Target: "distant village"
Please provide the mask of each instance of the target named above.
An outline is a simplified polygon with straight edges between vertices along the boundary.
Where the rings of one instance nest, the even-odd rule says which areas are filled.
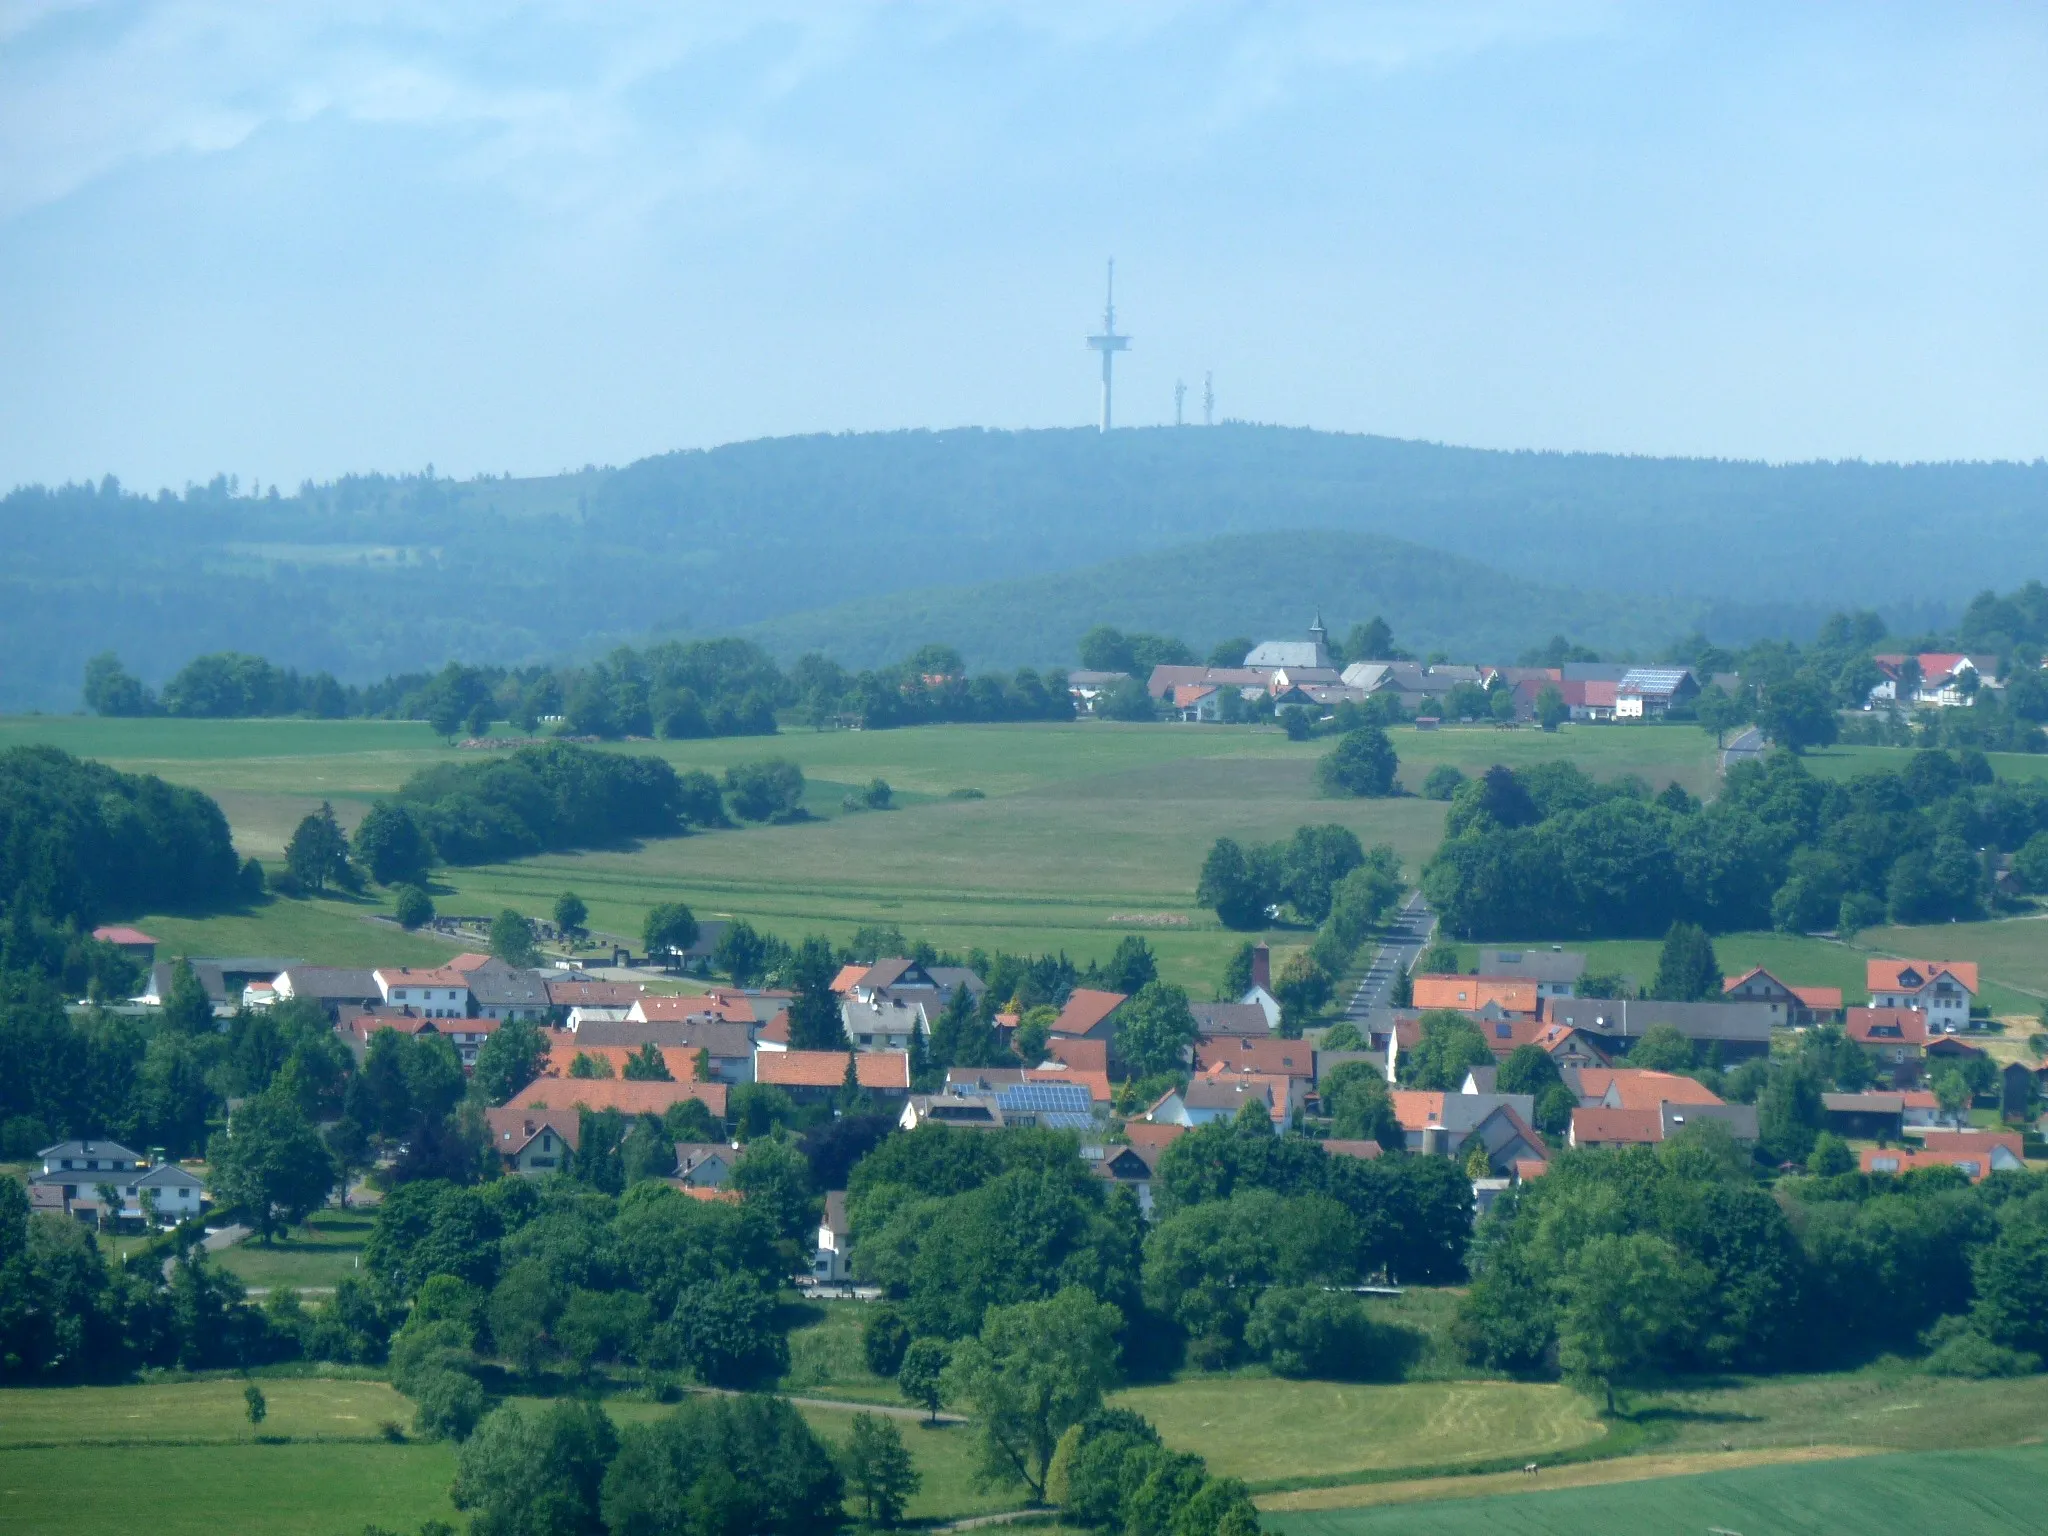
[[[586,969],[578,960],[530,970],[475,952],[435,968],[340,968],[250,957],[186,961],[218,1016],[299,999],[317,1003],[359,1061],[379,1031],[445,1037],[468,1071],[493,1033],[516,1019],[542,1025],[547,1054],[538,1076],[484,1117],[505,1173],[538,1178],[573,1166],[586,1112],[661,1117],[694,1100],[712,1125],[727,1125],[730,1093],[741,1084],[772,1085],[798,1106],[840,1107],[856,1099],[908,1129],[932,1123],[960,1129],[1047,1128],[1076,1134],[1086,1163],[1102,1178],[1131,1188],[1148,1216],[1161,1152],[1195,1126],[1253,1116],[1277,1132],[1326,1122],[1320,1086],[1354,1062],[1385,1078],[1406,1152],[1454,1159],[1472,1175],[1477,1213],[1511,1185],[1543,1176],[1557,1147],[1655,1145],[1695,1122],[1717,1121],[1738,1146],[1757,1143],[1757,1109],[1725,1101],[1691,1076],[1628,1065],[1631,1050],[1653,1031],[1674,1031],[1717,1068],[1769,1055],[1774,1032],[1832,1023],[1869,1059],[1871,1089],[1824,1095],[1827,1127],[1873,1144],[1860,1154],[1866,1173],[1948,1164],[1972,1180],[2024,1164],[2021,1132],[1966,1130],[1925,1085],[1935,1070],[1985,1056],[1966,1036],[1982,1023],[1975,964],[1870,959],[1863,1002],[1846,1008],[1839,989],[1789,986],[1762,968],[1726,978],[1721,1000],[1689,1003],[1579,996],[1586,958],[1558,947],[1481,950],[1477,974],[1414,973],[1411,1004],[1297,1038],[1283,1037],[1266,946],[1254,946],[1250,987],[1237,999],[1190,1004],[1197,1032],[1176,1085],[1145,1104],[1131,1101],[1117,1047],[1124,993],[1081,987],[1066,998],[1034,1063],[949,1069],[928,1084],[913,1080],[938,1020],[961,990],[979,1006],[987,987],[974,970],[896,957],[846,965],[832,981],[850,1051],[792,1050],[787,990],[726,988],[683,994],[652,990],[670,971],[708,958],[718,933],[710,924],[690,953]],[[108,1141],[68,1141],[42,1150],[30,1184],[33,1208],[93,1220],[175,1222],[203,1212],[204,1184],[192,1171]],[[1467,1018],[1485,1038],[1496,1064],[1470,1067],[1456,1090],[1419,1091],[1399,1086],[1403,1056],[1416,1050],[1430,1014]],[[734,1138],[678,1142],[669,1184],[699,1200],[738,1199],[724,1187],[747,1147]],[[1499,1065],[1524,1046],[1548,1056],[1570,1097],[1568,1120],[1545,1139],[1534,1094],[1500,1090]],[[843,1289],[853,1283],[843,1192],[827,1198],[808,1285]],[[146,932],[106,927],[95,934],[149,965],[151,983],[136,1005],[162,1005],[176,974]],[[1325,1139],[1328,1153],[1375,1160],[1387,1150],[1375,1140]],[[1020,1019],[1008,1010],[995,1015],[1000,1037],[1014,1044]],[[654,1054],[663,1076],[629,1070]],[[2002,1088],[2025,1104],[2030,1084]]]
[[[1549,666],[1507,666],[1363,659],[1339,667],[1320,616],[1301,640],[1268,640],[1255,645],[1237,666],[1159,664],[1141,681],[1157,709],[1187,723],[1222,721],[1236,717],[1230,696],[1264,714],[1296,706],[1322,713],[1375,700],[1425,729],[1444,720],[1486,718],[1513,725],[1536,722],[1545,690],[1555,689],[1569,720],[1580,722],[1643,721],[1683,715],[1709,686],[1734,695],[1743,680],[1734,673],[1704,673],[1688,666],[1582,661]],[[1970,705],[1981,688],[1998,688],[1998,657],[1959,653],[1881,654],[1873,658],[1880,680],[1870,688],[1866,707],[1901,705],[1948,708]],[[1081,670],[1066,674],[1079,713],[1094,715],[1113,688],[1136,679],[1126,672]]]

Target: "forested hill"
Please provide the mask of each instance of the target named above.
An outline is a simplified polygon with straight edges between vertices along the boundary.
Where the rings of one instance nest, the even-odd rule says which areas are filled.
[[[1385,535],[1461,555],[1504,573],[1578,590],[1792,605],[1791,617],[1845,605],[1880,605],[1907,629],[1952,610],[1976,590],[2048,571],[2048,465],[1792,465],[1485,451],[1289,429],[1231,425],[1212,429],[909,432],[776,439],[660,456],[627,467],[521,480],[354,477],[285,497],[234,496],[225,481],[178,496],[134,497],[111,485],[19,490],[1,501],[0,708],[73,707],[84,658],[103,648],[167,670],[197,652],[235,648],[354,679],[463,659],[517,661],[576,655],[658,628],[702,635],[857,599],[1069,570],[1224,535],[1310,528]]]
[[[1696,629],[1730,639],[1811,629],[1811,613],[1797,604],[1763,607],[1690,598],[1591,593],[1507,575],[1469,559],[1387,537],[1310,529],[1226,536],[1064,571],[969,586],[938,586],[779,617],[741,631],[787,662],[809,650],[824,650],[850,669],[887,665],[926,643],[952,644],[978,667],[1012,668],[1071,654],[1075,639],[1096,624],[1176,636],[1203,653],[1228,635],[1299,637],[1318,610],[1335,630],[1374,615],[1385,617],[1406,648],[1509,661],[1560,633],[1607,654],[1659,655],[1672,639]]]

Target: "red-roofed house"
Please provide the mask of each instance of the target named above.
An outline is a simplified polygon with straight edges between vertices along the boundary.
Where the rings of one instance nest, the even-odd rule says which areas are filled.
[[[1657,1071],[1623,1068],[1581,1069],[1564,1080],[1579,1097],[1581,1106],[1653,1110],[1661,1103],[1719,1105],[1725,1101],[1693,1078]]]
[[[467,1018],[460,1015],[434,1017],[408,1007],[387,1009],[357,1010],[342,1017],[335,1027],[359,1057],[366,1052],[371,1036],[381,1029],[391,1029],[406,1035],[440,1034],[449,1040],[465,1070],[472,1068],[482,1045],[499,1027],[499,1021],[487,1018]]]
[[[1978,966],[1971,962],[1871,959],[1866,961],[1866,981],[1872,1009],[1915,1009],[1925,1014],[1929,1033],[1953,1033],[1970,1027],[1970,1010],[1979,986]]]
[[[909,1053],[886,1051],[845,1052],[791,1050],[760,1053],[755,1062],[756,1081],[781,1088],[799,1102],[817,1102],[835,1095],[845,1083],[849,1060],[854,1062],[857,1085],[878,1097],[901,1099],[909,1094]]]
[[[1497,1057],[1504,1058],[1522,1045],[1531,1044],[1543,1050],[1559,1068],[1605,1066],[1610,1060],[1589,1035],[1569,1024],[1544,1022],[1531,1018],[1477,1020],[1482,1034]]]
[[[864,963],[850,963],[843,966],[834,978],[830,988],[834,993],[843,996],[851,995],[871,967]]]
[[[542,1070],[542,1076],[566,1078],[571,1076],[575,1058],[583,1056],[610,1066],[613,1076],[624,1077],[628,1060],[639,1053],[639,1048],[620,1045],[596,1045],[579,1043],[575,1036],[562,1032],[550,1032],[548,1039],[548,1056]],[[696,1051],[683,1046],[655,1045],[656,1049],[674,1081],[686,1083],[695,1081]]]
[[[1158,1158],[1171,1143],[1187,1133],[1188,1128],[1184,1125],[1131,1119],[1125,1126],[1125,1138],[1156,1166]]]
[[[1867,1173],[1901,1174],[1929,1166],[1952,1166],[1964,1173],[1972,1183],[1980,1182],[1993,1171],[2025,1169],[2022,1139],[2019,1134],[1932,1130],[1926,1133],[1925,1149],[1917,1151],[1899,1148],[1866,1149],[1861,1155],[1861,1169]]]
[[[158,941],[140,930],[124,926],[109,926],[95,929],[91,935],[94,940],[113,945],[130,958],[146,966],[153,965]]]
[[[1762,1002],[1772,1007],[1774,1024],[1801,1026],[1838,1016],[1842,1008],[1842,995],[1839,988],[1793,987],[1784,983],[1763,967],[1755,967],[1742,975],[1724,978],[1724,997],[1730,1001]]]
[[[1845,1035],[1863,1049],[1887,1080],[1899,1087],[1919,1081],[1927,1040],[1927,1020],[1919,1010],[1900,1008],[1851,1008],[1845,1011]]]
[[[1573,1110],[1568,1137],[1569,1145],[1576,1148],[1612,1148],[1654,1144],[1662,1138],[1661,1117],[1656,1109],[1594,1107]]]
[[[1054,1036],[1049,1038],[1046,1048],[1046,1059],[1076,1071],[1108,1074],[1108,1041],[1075,1036]]]
[[[1312,1081],[1315,1075],[1315,1053],[1308,1041],[1271,1037],[1219,1037],[1199,1041],[1195,1048],[1196,1070],[1207,1073],[1217,1069],[1278,1075]]]
[[[1972,704],[1977,685],[1996,677],[1998,660],[1997,656],[1963,653],[1921,653],[1912,659],[1917,663],[1918,677],[1909,702],[1947,708]],[[1894,653],[1877,655],[1872,658],[1882,677],[1869,694],[1872,701],[1897,702],[1903,690],[1906,655]]]
[[[1538,1018],[1541,1012],[1541,992],[1535,980],[1519,977],[1489,977],[1424,973],[1413,976],[1413,1007],[1418,1010],[1449,1009],[1495,1016]]]
[[[627,1014],[628,1020],[638,1023],[677,1021],[713,1020],[751,1025],[757,1021],[753,1003],[743,995],[715,991],[701,995],[660,996],[643,995],[635,999]]]
[[[1126,994],[1087,988],[1076,988],[1050,1029],[1050,1034],[1082,1037],[1108,1041],[1114,1038],[1114,1014],[1128,999]]]
[[[662,1115],[673,1105],[689,1098],[702,1102],[714,1117],[723,1118],[727,1112],[728,1088],[724,1083],[709,1083],[543,1077],[535,1079],[513,1097],[508,1107],[568,1110],[582,1108],[597,1112],[613,1108],[628,1116],[643,1114]]]
[[[580,1136],[580,1115],[575,1109],[522,1108],[512,1104],[485,1112],[493,1146],[511,1171],[530,1177],[539,1177],[568,1169]]]

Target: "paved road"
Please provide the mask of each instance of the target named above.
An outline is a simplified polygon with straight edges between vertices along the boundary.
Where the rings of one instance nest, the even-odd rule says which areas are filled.
[[[1436,920],[1419,891],[1412,894],[1389,929],[1388,935],[1345,1008],[1345,1017],[1359,1024],[1390,1009],[1391,990],[1397,973],[1411,965],[1433,934]]]
[[[1758,728],[1752,726],[1745,729],[1725,746],[1721,754],[1721,767],[1724,773],[1735,764],[1760,757],[1766,749],[1766,739]]]

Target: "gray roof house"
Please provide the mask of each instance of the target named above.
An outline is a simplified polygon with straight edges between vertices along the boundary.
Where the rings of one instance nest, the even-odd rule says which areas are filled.
[[[279,975],[274,983],[278,999],[311,999],[334,1015],[343,1009],[367,1009],[382,1002],[382,993],[371,969],[294,965]]]
[[[1718,1045],[1723,1061],[1731,1062],[1769,1054],[1773,1021],[1773,1006],[1763,1003],[1672,1002],[1652,1000],[1557,998],[1545,1001],[1545,1022],[1579,1029],[1609,1054],[1622,1053],[1651,1028],[1667,1023],[1704,1050]]]
[[[1481,947],[1478,974],[1491,977],[1525,977],[1537,982],[1539,995],[1547,997],[1571,997],[1586,968],[1585,954],[1565,951],[1559,946],[1519,949]]]
[[[1291,670],[1301,668],[1325,670],[1332,668],[1332,658],[1327,644],[1328,633],[1318,614],[1304,641],[1269,640],[1259,643],[1244,657],[1243,666],[1250,669],[1284,668]]]
[[[1190,1002],[1189,1010],[1195,1021],[1201,1037],[1263,1035],[1272,1032],[1273,1023],[1265,1009],[1256,1002]]]
[[[204,1181],[175,1163],[165,1162],[151,1168],[143,1156],[113,1141],[73,1140],[43,1149],[38,1155],[44,1170],[30,1178],[32,1208],[97,1219],[101,1213],[100,1186],[111,1186],[115,1191],[116,1219],[142,1219],[148,1212],[144,1194],[152,1196],[159,1220],[178,1221],[203,1212]]]
[[[551,1015],[551,1001],[545,978],[539,973],[514,967],[494,956],[463,971],[468,981],[475,1015],[501,1021],[516,1019],[545,1019]]]

